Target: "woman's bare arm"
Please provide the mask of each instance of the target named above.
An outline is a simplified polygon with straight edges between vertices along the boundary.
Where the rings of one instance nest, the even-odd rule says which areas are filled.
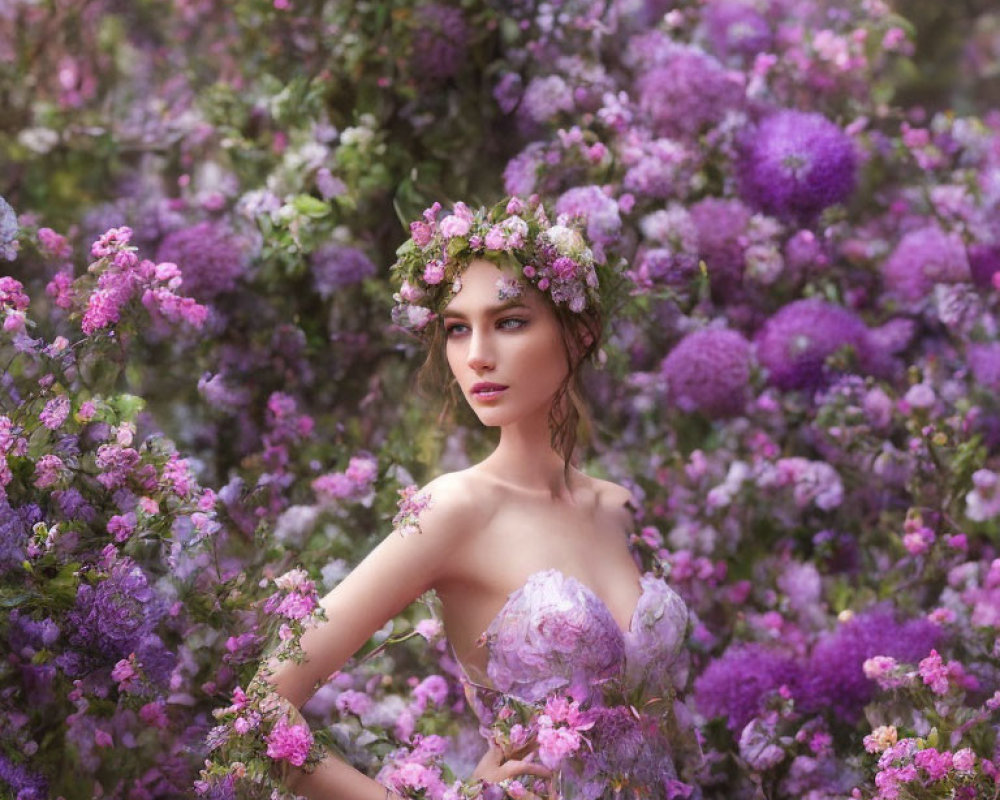
[[[443,476],[427,486],[432,503],[420,516],[420,532],[405,536],[392,532],[335,588],[321,602],[327,620],[303,634],[301,645],[305,656],[301,664],[290,661],[272,665],[272,671],[265,678],[277,692],[298,708],[380,628],[447,574],[461,543],[462,533],[476,522],[473,505],[469,503],[452,476]],[[288,787],[305,797],[344,800],[384,800],[386,793],[382,786],[333,756],[326,756],[312,774],[293,769],[289,776]]]

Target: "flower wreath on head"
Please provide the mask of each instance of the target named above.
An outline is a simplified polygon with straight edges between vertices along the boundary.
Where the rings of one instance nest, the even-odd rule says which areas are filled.
[[[527,199],[512,196],[489,209],[472,210],[461,202],[456,203],[451,214],[438,219],[441,206],[438,202],[424,211],[421,219],[410,223],[411,237],[398,248],[392,274],[401,287],[394,295],[393,322],[413,332],[421,332],[461,288],[461,274],[471,261],[479,256],[501,268],[514,267],[517,277],[497,279],[498,296],[501,301],[520,295],[525,281],[550,297],[555,305],[564,305],[577,314],[600,305],[601,272],[608,270],[606,264],[595,258],[575,219],[561,215],[551,223],[537,195]]]

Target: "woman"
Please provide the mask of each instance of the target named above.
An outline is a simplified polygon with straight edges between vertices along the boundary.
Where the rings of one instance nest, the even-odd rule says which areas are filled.
[[[599,797],[623,786],[642,797],[688,796],[691,789],[678,781],[674,763],[679,741],[672,686],[685,678],[680,650],[686,623],[684,604],[657,577],[641,576],[629,547],[628,490],[584,474],[570,464],[582,408],[576,385],[580,365],[595,353],[601,339],[600,293],[608,278],[577,230],[566,224],[551,224],[540,204],[514,198],[488,211],[473,212],[461,204],[439,222],[437,205],[411,226],[412,238],[400,248],[394,271],[401,282],[394,319],[430,338],[432,362],[441,347],[461,393],[484,425],[500,428],[499,444],[489,457],[472,467],[436,478],[400,513],[407,523],[386,538],[322,603],[327,621],[302,636],[303,663],[283,662],[266,679],[297,708],[387,621],[430,588],[439,596],[446,633],[465,675],[468,696],[491,740],[471,779],[490,797],[531,796],[526,784],[553,795]],[[311,799],[380,800],[397,794],[329,755],[312,772],[290,775],[289,787]],[[548,728],[525,739],[498,727],[511,703],[545,712]],[[560,732],[561,759],[554,755],[555,730]]]

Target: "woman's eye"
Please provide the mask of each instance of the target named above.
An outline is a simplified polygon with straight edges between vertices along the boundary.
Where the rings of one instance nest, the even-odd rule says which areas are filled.
[[[505,318],[498,323],[498,327],[502,329],[518,329],[527,325],[527,320],[519,318]]]
[[[449,337],[453,335],[453,334],[464,333],[467,328],[464,324],[456,323],[452,323],[454,324],[447,325],[445,329],[446,336]]]

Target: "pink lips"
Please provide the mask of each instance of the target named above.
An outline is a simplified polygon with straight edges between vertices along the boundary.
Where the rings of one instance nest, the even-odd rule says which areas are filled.
[[[499,384],[486,382],[481,382],[473,385],[471,389],[471,394],[478,399],[487,400],[498,397],[502,392],[506,390],[507,386]]]

